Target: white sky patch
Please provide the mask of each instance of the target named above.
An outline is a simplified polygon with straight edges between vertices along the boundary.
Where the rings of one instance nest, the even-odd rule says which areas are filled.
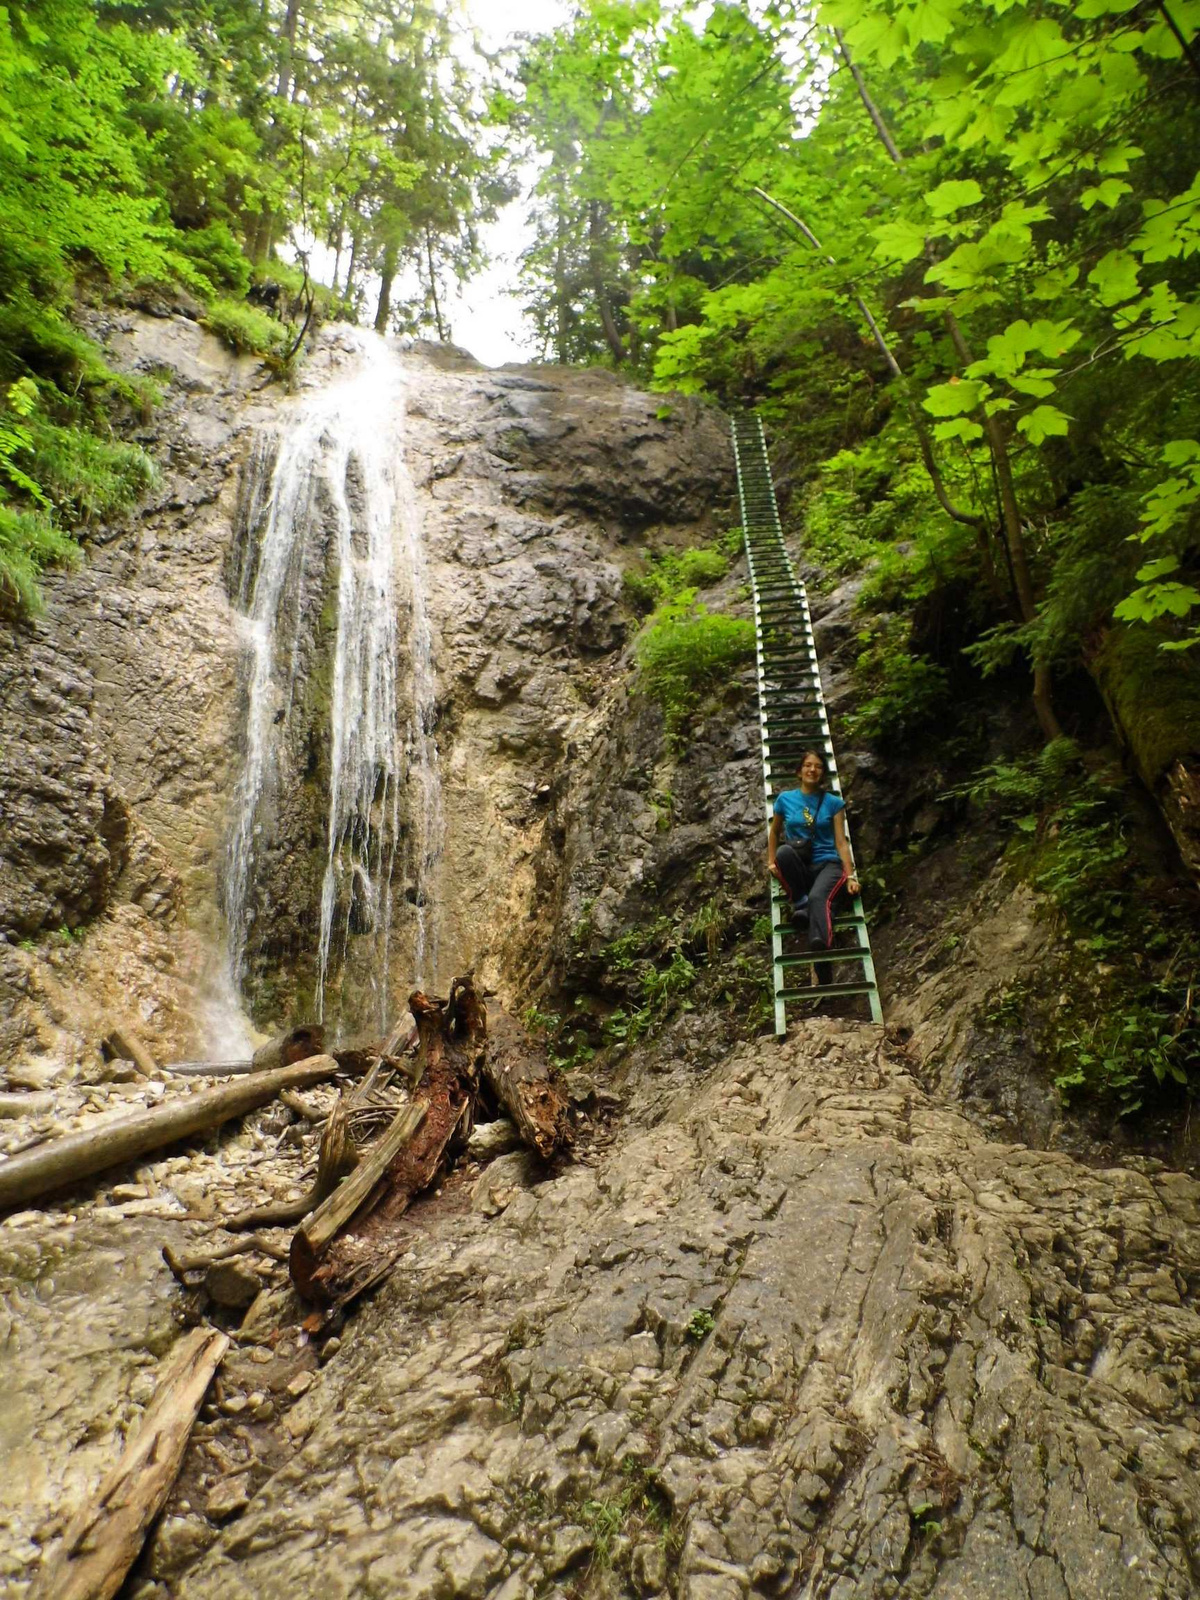
[[[537,177],[536,168],[531,164],[520,174],[521,194],[502,210],[496,221],[481,229],[481,239],[492,264],[451,296],[448,314],[453,340],[489,366],[530,360],[537,355],[533,333],[522,314],[519,296],[511,292],[516,286],[519,255],[534,241],[529,209],[529,191]],[[462,0],[462,11],[489,53],[518,44],[518,35],[549,32],[567,21],[571,10],[566,0]]]

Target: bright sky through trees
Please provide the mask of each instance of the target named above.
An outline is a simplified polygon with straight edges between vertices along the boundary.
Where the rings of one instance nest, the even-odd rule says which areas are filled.
[[[528,210],[527,191],[535,176],[532,169],[524,178],[521,195],[502,210],[497,220],[481,229],[482,240],[492,262],[488,269],[471,280],[450,305],[453,340],[489,365],[530,359],[535,352],[533,330],[521,311],[520,300],[508,292],[516,285],[518,256],[532,241],[533,229]],[[569,8],[563,0],[464,0],[464,10],[489,52],[513,43],[516,35],[547,32],[566,20]]]

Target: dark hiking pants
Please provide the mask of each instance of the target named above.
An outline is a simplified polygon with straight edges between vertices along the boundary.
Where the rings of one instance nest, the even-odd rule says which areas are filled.
[[[777,849],[776,862],[784,877],[793,906],[807,895],[808,945],[810,949],[828,949],[833,941],[833,920],[835,903],[847,880],[846,872],[840,860],[821,863],[815,868],[803,859],[791,845],[784,843]],[[833,967],[831,962],[818,962],[815,966],[818,984],[824,985],[832,982]]]

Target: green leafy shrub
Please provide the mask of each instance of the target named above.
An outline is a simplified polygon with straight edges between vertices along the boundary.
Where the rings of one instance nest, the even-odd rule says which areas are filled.
[[[754,657],[755,639],[752,622],[709,613],[705,607],[695,603],[695,590],[685,590],[678,598],[657,608],[637,641],[637,657],[644,687],[663,709],[669,738],[674,739],[706,694],[728,683],[731,675]]]
[[[289,329],[265,312],[247,304],[229,299],[217,299],[210,307],[204,319],[205,326],[237,353],[280,357],[289,343]]]
[[[681,552],[668,551],[655,553],[650,557],[645,572],[626,572],[624,583],[626,597],[636,610],[649,613],[654,607],[678,601],[685,592],[710,587],[727,574],[731,555],[717,544],[686,549]]]
[[[82,427],[65,427],[46,421],[38,413],[39,390],[28,376],[10,385],[0,412],[0,495],[4,483],[24,504],[7,504],[0,498],[0,600],[18,609],[35,610],[39,607],[38,574],[52,564],[74,561],[79,553],[71,535],[59,524],[59,515],[74,523],[108,515],[133,504],[153,478],[153,463],[141,448],[104,439]]]
[[[179,251],[193,263],[214,291],[224,288],[239,296],[244,296],[251,282],[251,267],[228,224],[217,220],[202,228],[183,233],[179,242]]]
[[[868,644],[856,661],[856,680],[868,691],[845,723],[850,737],[892,747],[931,723],[943,714],[951,701],[947,671],[923,655],[912,653],[908,641],[908,619],[897,619],[899,626],[885,628],[874,638],[867,634]]]

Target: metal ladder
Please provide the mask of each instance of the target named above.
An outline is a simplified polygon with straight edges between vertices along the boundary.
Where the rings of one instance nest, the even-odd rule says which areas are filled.
[[[768,827],[778,792],[796,786],[795,771],[804,749],[819,748],[828,760],[828,788],[841,795],[806,592],[785,549],[761,419],[755,412],[735,416],[732,429],[745,547],[753,594],[765,804]],[[834,919],[835,943],[829,950],[809,951],[791,927],[788,901],[776,879],[771,878],[771,908],[775,1034],[785,1034],[787,1003],[844,995],[867,995],[873,1022],[883,1020],[866,920],[859,895]],[[796,973],[807,976],[816,961],[843,964],[859,974],[851,981],[839,981],[816,988],[794,986]],[[853,930],[854,944],[838,946],[838,930]]]

